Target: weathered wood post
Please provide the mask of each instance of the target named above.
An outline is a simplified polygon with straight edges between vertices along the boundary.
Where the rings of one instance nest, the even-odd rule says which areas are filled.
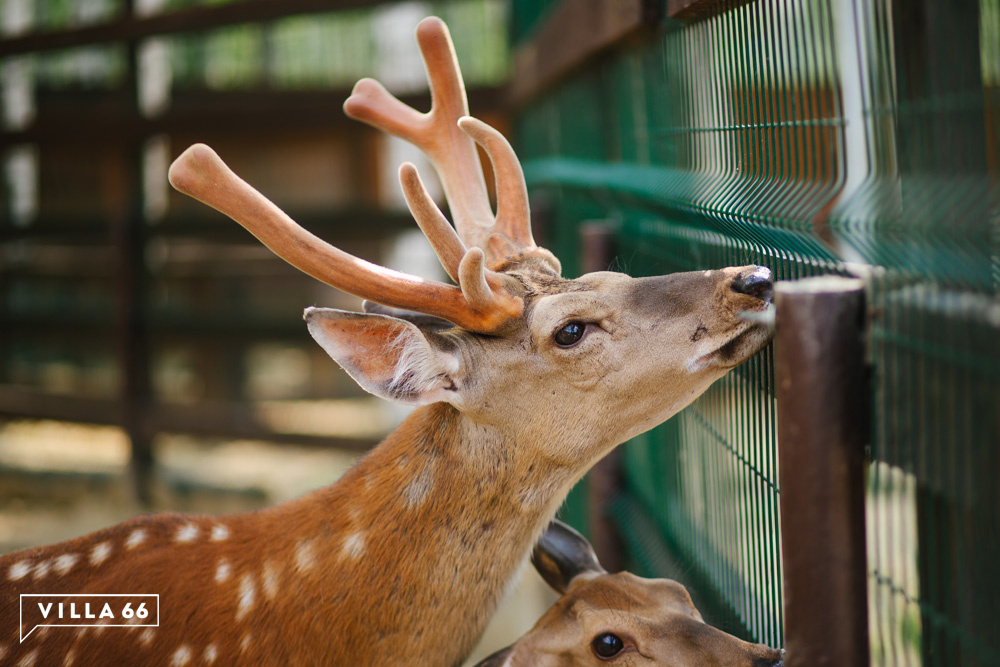
[[[864,296],[862,280],[829,276],[776,284],[776,364],[782,536],[787,660],[788,667],[859,666],[869,665],[864,466],[864,448],[869,436],[869,397],[864,349]]]

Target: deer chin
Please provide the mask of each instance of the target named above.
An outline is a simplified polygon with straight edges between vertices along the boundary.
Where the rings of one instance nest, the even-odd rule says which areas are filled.
[[[772,335],[770,329],[764,324],[748,323],[741,327],[727,340],[712,351],[702,355],[689,362],[688,369],[691,373],[696,373],[711,369],[722,371],[727,371],[738,366],[752,357],[765,347],[770,342]]]

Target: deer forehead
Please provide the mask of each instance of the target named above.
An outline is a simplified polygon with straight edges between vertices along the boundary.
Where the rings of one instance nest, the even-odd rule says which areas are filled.
[[[650,618],[662,618],[679,614],[686,617],[699,617],[686,588],[678,582],[668,579],[644,579],[626,571],[613,574],[604,574],[589,578],[575,578],[569,592],[572,597],[574,610],[581,614],[595,609],[616,612],[624,611]]]
[[[537,299],[534,303],[529,315],[528,328],[536,346],[548,338],[561,327],[572,321],[595,322],[608,329],[613,328],[620,314],[620,310],[608,294],[595,290],[549,295]]]

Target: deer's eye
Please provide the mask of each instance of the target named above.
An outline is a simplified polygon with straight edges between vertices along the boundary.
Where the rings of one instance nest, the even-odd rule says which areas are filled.
[[[614,657],[623,650],[624,646],[623,640],[615,634],[608,632],[597,635],[591,642],[591,646],[595,654],[600,658],[605,659]]]
[[[577,343],[582,338],[586,328],[585,323],[574,321],[565,325],[555,332],[554,339],[557,344],[562,347],[569,347]]]

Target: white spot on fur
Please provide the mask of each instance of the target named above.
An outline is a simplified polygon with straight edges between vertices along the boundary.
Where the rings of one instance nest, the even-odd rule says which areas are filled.
[[[26,655],[17,663],[17,667],[33,667],[36,663],[39,651],[39,649],[36,649]]]
[[[313,552],[313,540],[307,540],[300,541],[296,547],[295,557],[296,569],[301,572],[305,572],[311,569],[315,564],[315,558]]]
[[[226,540],[230,536],[230,532],[227,526],[219,524],[213,526],[210,539],[215,542],[220,542]]]
[[[70,649],[64,657],[63,666],[66,667],[70,667],[74,664],[76,655],[75,653],[75,649]]]
[[[99,565],[109,558],[112,550],[111,544],[108,542],[101,542],[93,547],[90,556],[90,563],[95,566]]]
[[[251,574],[245,574],[242,578],[240,583],[239,598],[237,614],[237,620],[242,620],[249,612],[253,606],[256,594],[256,589]]]
[[[32,569],[31,561],[27,560],[22,560],[12,565],[8,572],[8,578],[13,581],[19,580],[25,577]]]
[[[248,633],[243,636],[240,646],[242,652],[246,652],[248,649],[252,640],[252,634]]]
[[[182,667],[190,662],[191,658],[191,649],[186,645],[181,645],[172,656],[170,664],[173,667]]]
[[[192,523],[187,523],[179,528],[175,537],[175,541],[181,543],[194,541],[198,537],[199,533],[198,526]]]
[[[141,528],[135,530],[130,534],[125,543],[126,548],[130,550],[135,548],[144,542],[147,536],[146,530]]]
[[[224,559],[219,561],[215,575],[215,582],[222,583],[228,580],[230,575],[231,569],[230,563]]]
[[[152,642],[155,634],[153,628],[147,628],[139,635],[139,641],[145,646],[149,646]]]
[[[74,553],[62,555],[56,558],[54,564],[54,569],[61,575],[67,574],[74,566],[79,559],[79,555]]]
[[[262,580],[265,593],[269,600],[274,600],[278,592],[278,573],[273,563],[269,561],[265,563],[262,574]]]
[[[365,547],[365,539],[363,531],[359,531],[348,536],[344,541],[342,549],[342,554],[353,559],[358,559],[364,553]]]
[[[214,643],[207,646],[205,650],[203,655],[204,661],[208,664],[213,664],[217,658],[218,652],[216,645]]]
[[[405,503],[408,508],[415,508],[421,505],[434,487],[434,475],[433,468],[427,466],[403,488],[403,495]]]
[[[44,560],[35,565],[33,577],[36,581],[45,578],[49,573],[52,566],[51,560]]]

